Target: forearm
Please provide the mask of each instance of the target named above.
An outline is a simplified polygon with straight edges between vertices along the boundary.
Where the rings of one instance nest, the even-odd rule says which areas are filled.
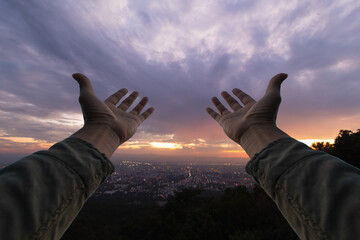
[[[103,125],[86,124],[85,126],[73,134],[71,137],[79,138],[91,144],[102,153],[103,153],[107,156],[106,157],[110,158],[115,151],[121,143],[120,144],[119,138],[109,126]]]
[[[28,156],[5,168],[0,171],[0,210],[1,214],[0,223],[0,232],[1,238],[8,239],[59,239],[77,215],[86,200],[113,170],[113,166],[105,156],[89,144],[79,139],[72,138],[56,144],[47,151],[41,151]]]
[[[272,124],[264,125],[255,125],[250,127],[241,137],[239,142],[242,147],[251,159],[256,153],[258,153],[267,146],[271,143],[277,140],[286,137],[290,137],[287,134],[275,126],[275,124],[271,123]]]
[[[352,166],[337,158],[322,152],[313,150],[291,138],[284,138],[272,143],[253,158],[247,165],[247,171],[254,176],[267,193],[276,203],[282,213],[292,227],[301,239],[356,239],[360,238],[360,231],[358,227],[360,224],[360,207],[358,199],[360,199],[360,170]]]

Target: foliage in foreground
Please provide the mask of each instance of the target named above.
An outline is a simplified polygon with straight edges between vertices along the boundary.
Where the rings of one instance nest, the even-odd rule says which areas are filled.
[[[311,147],[314,149],[324,151],[341,159],[348,163],[360,168],[360,128],[355,132],[348,130],[340,130],[338,135],[335,139],[334,144],[330,144],[329,142],[323,143],[325,142],[319,142],[313,143]]]
[[[251,190],[241,186],[233,189],[228,189],[220,196],[213,196],[199,190],[184,189],[169,200],[163,207],[149,206],[138,206],[132,210],[138,213],[125,213],[130,208],[120,204],[110,203],[105,206],[97,206],[96,201],[91,201],[92,207],[85,207],[68,231],[62,239],[133,239],[173,239],[177,240],[190,239],[201,239],[256,240],[299,239],[282,216],[273,202],[259,186]],[[98,207],[103,211],[94,211]]]

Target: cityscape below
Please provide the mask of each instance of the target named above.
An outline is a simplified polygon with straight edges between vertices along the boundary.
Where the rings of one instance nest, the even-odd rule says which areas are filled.
[[[230,188],[242,185],[247,187],[252,188],[255,182],[251,176],[246,173],[244,164],[234,164],[230,163],[216,164],[180,163],[161,163],[145,162],[123,161],[114,164],[115,168],[114,172],[94,193],[93,197],[103,197],[106,195],[111,196],[116,195],[116,197],[128,202],[128,204],[141,204],[145,201],[154,200],[160,205],[164,204],[168,198],[175,195],[175,193],[184,189],[198,189],[211,194],[221,194],[226,188]]]

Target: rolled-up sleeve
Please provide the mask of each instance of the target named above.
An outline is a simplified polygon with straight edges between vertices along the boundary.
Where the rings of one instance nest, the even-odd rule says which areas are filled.
[[[267,193],[276,203],[281,212],[301,239],[335,239],[339,240],[344,239],[360,239],[360,169],[357,168],[335,157],[321,151],[314,150],[292,138],[282,138],[270,144],[264,149],[253,157],[246,167],[246,171],[254,177]]]
[[[69,138],[54,145],[48,150],[37,152],[22,159],[0,170],[0,238],[9,240],[16,239],[59,239],[77,215],[84,203],[106,178],[113,172],[114,168],[112,164],[106,157],[90,144],[80,139],[74,138]]]

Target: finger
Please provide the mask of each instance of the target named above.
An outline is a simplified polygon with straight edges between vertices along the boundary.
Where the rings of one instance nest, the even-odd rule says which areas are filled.
[[[220,115],[212,109],[210,108],[206,108],[207,113],[214,119],[218,122],[220,118]]]
[[[282,82],[289,76],[285,73],[280,73],[276,75],[275,75],[269,82],[266,92],[267,93],[271,91],[276,91],[280,92],[280,89]]]
[[[235,111],[241,108],[242,108],[242,107],[237,100],[232,97],[228,92],[224,91],[221,94],[222,96],[231,108]]]
[[[222,115],[230,113],[225,106],[221,103],[217,97],[213,97],[212,100],[213,103],[220,113]]]
[[[140,114],[140,113],[146,105],[148,101],[148,98],[146,97],[142,98],[141,100],[135,107],[131,112],[131,113],[136,114]]]
[[[73,75],[71,76],[78,82],[80,89],[80,93],[85,92],[83,91],[88,91],[94,94],[94,91],[90,80],[84,75],[80,73],[71,74]]]
[[[127,97],[118,107],[120,109],[124,111],[126,111],[136,99],[138,97],[139,93],[136,91],[134,91],[134,92],[130,94],[131,95]]]
[[[140,118],[142,122],[145,120],[154,112],[154,108],[152,107],[148,109],[140,115]]]
[[[239,99],[244,105],[248,105],[247,104],[255,102],[255,100],[247,94],[239,89],[238,88],[234,88],[232,91]]]
[[[119,102],[121,98],[127,94],[128,90],[125,88],[124,88],[120,90],[108,97],[105,101],[105,102],[110,103],[115,105]]]

